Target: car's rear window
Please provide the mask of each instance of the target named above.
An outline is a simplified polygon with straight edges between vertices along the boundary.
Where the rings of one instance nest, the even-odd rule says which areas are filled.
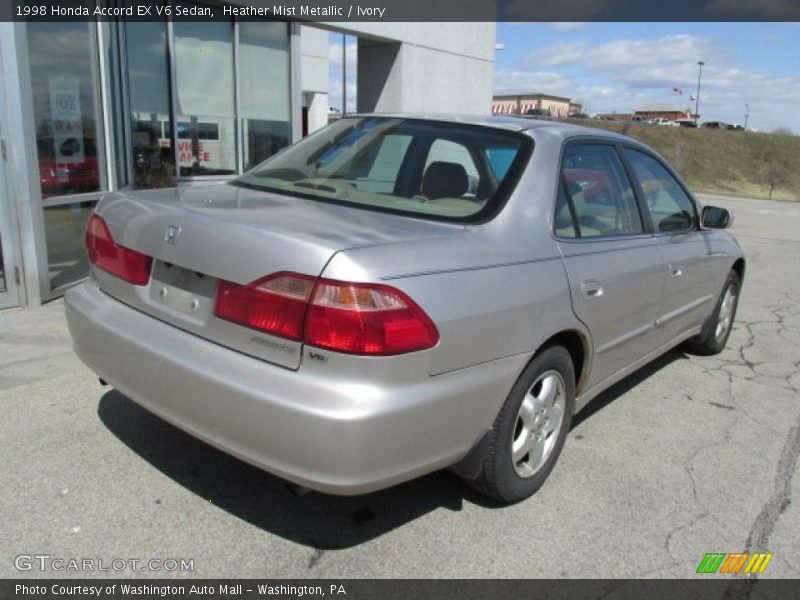
[[[532,140],[520,133],[467,124],[386,117],[354,117],[341,119],[265,161],[232,182],[238,185],[327,202],[443,220],[472,221],[491,216],[502,204],[515,185],[532,147]]]

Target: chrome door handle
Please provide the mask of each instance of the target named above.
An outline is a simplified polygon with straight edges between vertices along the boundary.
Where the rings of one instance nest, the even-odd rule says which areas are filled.
[[[581,282],[581,291],[586,300],[592,300],[604,296],[604,291],[599,281],[595,280],[586,280]]]

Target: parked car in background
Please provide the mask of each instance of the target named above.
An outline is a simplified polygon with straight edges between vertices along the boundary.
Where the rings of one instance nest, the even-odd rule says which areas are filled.
[[[41,189],[44,197],[96,191],[100,187],[99,167],[94,140],[89,138],[71,138],[61,141],[59,149],[55,149],[55,140],[51,137],[42,137],[37,140]]]
[[[533,108],[535,109],[530,109],[525,112],[525,116],[530,116],[539,117],[543,116],[550,117],[552,116],[550,111],[546,109],[538,108]]]
[[[642,143],[614,133],[552,121],[496,117],[445,120],[399,116],[345,116],[225,185],[105,194],[85,233],[92,278],[66,293],[67,321],[77,355],[102,378],[145,408],[212,445],[301,486],[336,494],[360,494],[448,467],[485,494],[502,502],[516,502],[533,494],[547,479],[567,438],[573,416],[601,392],[677,344],[701,354],[720,353],[730,334],[745,268],[741,247],[724,229],[732,219],[725,208],[701,207],[666,161]],[[672,423],[648,425],[680,428],[681,414]]]
[[[691,128],[697,128],[698,126],[697,122],[693,119],[679,119],[675,121],[679,126]]]
[[[677,122],[664,118],[656,118],[648,121],[647,123],[662,126],[678,126]]]
[[[723,122],[717,121],[710,121],[702,123],[701,127],[705,128],[714,129],[728,129],[728,124]]]

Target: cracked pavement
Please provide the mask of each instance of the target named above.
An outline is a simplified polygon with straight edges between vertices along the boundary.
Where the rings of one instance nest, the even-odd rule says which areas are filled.
[[[513,507],[494,507],[445,472],[363,497],[293,496],[279,480],[212,449],[169,426],[100,383],[72,354],[59,300],[39,309],[0,311],[0,400],[4,409],[0,437],[6,467],[0,473],[0,502],[4,524],[0,531],[0,577],[79,576],[75,573],[15,571],[13,559],[20,554],[45,554],[66,558],[194,558],[194,573],[136,572],[137,576],[274,577],[692,577],[705,552],[769,551],[775,554],[762,578],[800,576],[800,509],[797,496],[800,443],[800,204],[705,196],[703,201],[733,208],[736,219],[732,230],[745,249],[748,265],[735,326],[725,351],[716,357],[695,357],[675,349],[600,397],[578,416],[558,465],[539,494]]]

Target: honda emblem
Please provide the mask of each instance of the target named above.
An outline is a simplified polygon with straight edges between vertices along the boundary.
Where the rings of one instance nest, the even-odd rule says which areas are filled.
[[[182,231],[182,227],[174,225],[169,225],[167,229],[165,238],[166,242],[172,245],[177,245],[178,238]]]

